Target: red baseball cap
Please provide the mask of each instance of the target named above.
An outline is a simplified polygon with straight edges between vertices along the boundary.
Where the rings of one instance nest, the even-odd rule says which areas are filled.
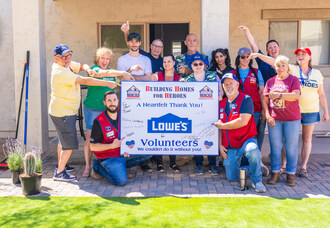
[[[296,50],[295,50],[294,54],[297,55],[298,52],[301,51],[305,52],[311,56],[312,54],[310,49],[305,47],[302,47],[300,48]]]

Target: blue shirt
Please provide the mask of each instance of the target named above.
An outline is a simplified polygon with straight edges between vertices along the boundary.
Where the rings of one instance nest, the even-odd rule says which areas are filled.
[[[240,77],[243,83],[244,83],[246,78],[247,78],[248,74],[249,74],[250,68],[246,68],[248,69],[239,69],[239,71]],[[265,85],[264,80],[262,74],[260,70],[259,69],[257,74],[258,80],[258,84],[259,86],[263,86]]]
[[[163,69],[163,59],[160,55],[158,58],[159,59],[154,58],[151,54],[152,53],[148,53],[141,49],[139,49],[139,53],[149,58],[151,62],[152,68],[152,73],[159,72],[157,71],[162,71]]]
[[[242,103],[240,109],[240,114],[244,114],[244,113],[253,115],[254,112],[254,108],[252,98],[250,96],[246,95],[242,101]],[[227,116],[229,116],[234,104],[235,104],[236,100],[238,96],[237,96],[233,102],[231,104],[228,99],[226,103],[226,105],[225,112]]]
[[[277,73],[273,66],[269,65],[269,64],[261,60],[260,58],[256,58],[256,63],[257,61],[259,71],[261,71],[264,80],[264,84],[265,83],[271,78],[277,75]],[[259,48],[258,54],[259,53],[263,54]]]

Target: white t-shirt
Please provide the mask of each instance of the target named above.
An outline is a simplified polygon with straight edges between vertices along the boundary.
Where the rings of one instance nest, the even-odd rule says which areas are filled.
[[[319,96],[318,92],[319,86],[323,84],[323,77],[321,73],[318,69],[312,69],[308,77],[302,73],[300,74],[300,67],[296,65],[290,65],[292,64],[289,65],[290,69],[290,73],[300,79],[301,95],[299,100],[299,104],[301,112],[302,113],[310,113],[319,112]]]
[[[117,70],[122,71],[128,71],[130,67],[131,67],[134,65],[140,65],[143,70],[137,71],[133,71],[130,73],[134,76],[142,76],[146,74],[147,73],[152,73],[152,71],[151,62],[149,58],[140,54],[138,57],[132,57],[127,54],[118,58],[117,66]]]

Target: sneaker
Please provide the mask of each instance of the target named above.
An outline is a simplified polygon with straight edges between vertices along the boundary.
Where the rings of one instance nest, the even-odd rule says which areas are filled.
[[[67,172],[71,172],[75,171],[75,168],[67,165],[66,164],[65,169]],[[56,170],[58,167],[58,165],[56,165]]]
[[[139,167],[141,167],[141,168],[144,172],[148,172],[151,173],[152,172],[152,168],[148,165],[143,165]]]
[[[254,183],[252,183],[252,188],[254,188],[257,193],[265,193],[266,191],[266,189],[262,182],[257,182],[254,186]]]
[[[219,175],[219,170],[214,166],[210,166],[209,168],[209,172],[210,172],[212,176],[216,176]]]
[[[177,165],[175,164],[170,164],[169,168],[174,172],[177,173],[181,172],[181,171]]]
[[[267,177],[269,174],[269,170],[262,162],[261,164],[262,176]]]
[[[196,175],[201,176],[199,175],[203,175],[203,167],[201,166],[196,166]]]
[[[53,178],[54,180],[59,181],[68,181],[66,182],[77,180],[77,177],[70,174],[65,171],[67,170],[64,170],[60,173],[55,172]]]
[[[165,169],[162,163],[158,164],[157,165],[157,172],[161,173],[165,171]]]

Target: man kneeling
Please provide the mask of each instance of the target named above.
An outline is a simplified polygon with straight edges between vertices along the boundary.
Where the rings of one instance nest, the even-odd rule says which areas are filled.
[[[110,91],[104,94],[104,104],[106,107],[106,111],[99,115],[94,121],[91,134],[90,149],[92,150],[98,159],[94,161],[91,176],[98,179],[102,177],[102,176],[106,178],[115,185],[125,185],[127,181],[127,175],[126,168],[131,168],[149,159],[152,156],[135,155],[129,156],[129,154],[125,153],[123,158],[120,154],[120,148],[123,137],[120,141],[120,115],[118,108],[119,101],[116,92]]]
[[[252,187],[259,193],[264,193],[266,189],[262,182],[261,162],[259,149],[258,148],[256,139],[257,133],[253,115],[254,112],[253,107],[253,101],[249,96],[239,92],[239,83],[236,77],[232,73],[228,73],[223,76],[221,82],[227,97],[219,102],[219,121],[213,124],[220,129],[219,134],[219,138],[220,152],[224,159],[223,163],[226,171],[226,176],[229,181],[235,181],[239,180],[239,169],[242,157],[245,156],[248,160],[251,170]]]

